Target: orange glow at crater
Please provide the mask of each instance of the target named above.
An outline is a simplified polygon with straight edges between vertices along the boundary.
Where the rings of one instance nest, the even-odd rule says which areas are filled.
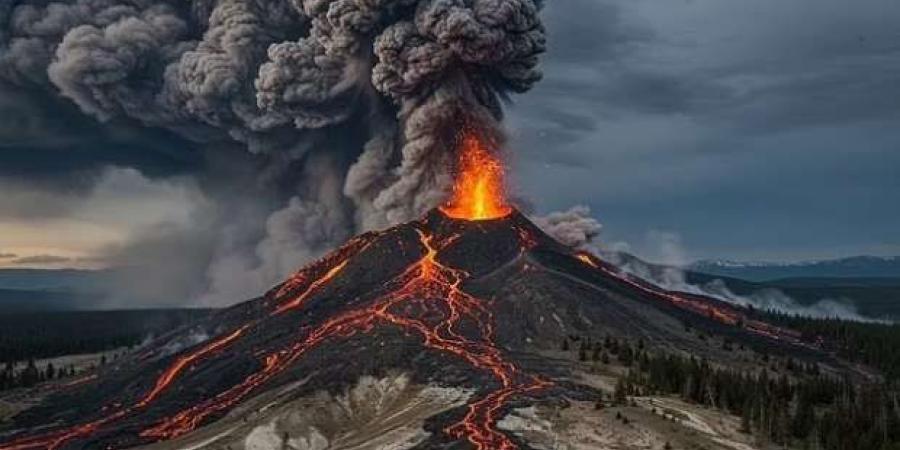
[[[505,197],[504,168],[500,159],[488,147],[484,141],[474,132],[466,132],[462,137],[457,172],[452,195],[448,202],[440,208],[443,213],[452,218],[471,220],[486,220],[506,217],[512,210]]]

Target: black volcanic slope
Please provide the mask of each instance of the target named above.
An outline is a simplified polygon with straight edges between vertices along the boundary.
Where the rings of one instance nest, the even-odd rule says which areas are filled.
[[[378,375],[390,370],[405,370],[419,381],[470,388],[477,392],[468,405],[429,419],[430,438],[417,448],[527,449],[527,445],[495,429],[496,421],[511,407],[559,397],[593,399],[597,392],[568,383],[563,369],[535,355],[540,351],[556,347],[568,335],[612,335],[644,340],[651,347],[698,354],[728,363],[730,353],[707,346],[684,329],[684,322],[745,344],[837,366],[836,362],[789,331],[745,319],[741,311],[711,299],[662,291],[622,274],[604,262],[564,246],[548,237],[516,211],[501,219],[474,222],[450,219],[436,209],[419,221],[360,236],[290,278],[261,297],[215,313],[199,323],[163,336],[146,348],[78,384],[60,389],[0,429],[0,449],[63,448],[122,448],[178,437],[219,419],[240,404],[264,392],[304,379],[295,395],[323,390],[338,392],[365,375]],[[209,336],[199,344],[196,335]]]

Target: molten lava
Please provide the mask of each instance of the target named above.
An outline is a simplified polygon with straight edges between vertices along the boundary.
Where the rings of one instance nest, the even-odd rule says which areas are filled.
[[[494,342],[494,317],[486,302],[464,291],[461,286],[471,275],[440,261],[441,251],[455,242],[460,236],[453,233],[438,235],[417,227],[421,256],[393,279],[387,280],[371,299],[360,306],[348,308],[330,317],[311,329],[300,329],[294,341],[285,347],[272,349],[260,357],[259,369],[227,389],[189,406],[140,431],[140,436],[148,441],[173,439],[188,433],[232,408],[325,341],[369,332],[379,326],[397,327],[419,337],[424,347],[459,358],[478,370],[491,374],[495,381],[482,398],[469,404],[467,413],[458,422],[443,430],[451,437],[468,440],[476,450],[516,450],[515,443],[495,427],[510,398],[531,394],[550,386],[550,382],[535,375],[524,373],[508,359]],[[157,378],[153,387],[131,405],[120,407],[94,421],[42,435],[27,437],[0,446],[0,450],[57,449],[75,439],[88,437],[111,424],[125,419],[147,408],[169,392],[173,382],[205,359],[228,348],[252,329],[264,325],[261,318],[247,322],[177,357]],[[278,289],[272,291],[266,304],[270,307],[269,317],[304,308],[307,299],[340,274],[348,262],[371,244],[375,235],[371,233],[356,238],[337,251],[297,273]],[[521,229],[519,245],[523,251],[534,245],[534,238]],[[462,329],[473,330],[465,334]]]
[[[467,132],[462,135],[456,177],[453,189],[452,196],[447,203],[441,207],[441,211],[449,217],[468,220],[485,220],[501,218],[511,213],[512,209],[506,201],[504,181],[504,168],[498,156],[492,153],[485,142],[475,132]]]
[[[739,326],[752,333],[776,340],[789,342],[794,345],[811,348],[810,344],[801,340],[801,334],[791,330],[750,318],[740,310],[721,303],[710,302],[708,298],[701,297],[682,292],[666,290],[608,264],[603,263],[595,256],[586,252],[580,251],[574,254],[579,261],[632,288],[659,300],[667,302],[679,308],[687,310],[724,324],[731,326]]]
[[[141,436],[156,440],[173,439],[196,429],[210,416],[228,410],[272,378],[285,370],[305,354],[327,339],[348,337],[370,331],[380,325],[395,326],[420,336],[425,346],[460,358],[476,368],[492,374],[500,387],[468,406],[468,412],[461,421],[445,430],[450,436],[467,439],[477,450],[514,450],[518,446],[494,427],[509,397],[526,394],[550,386],[549,382],[533,375],[521,373],[517,366],[505,359],[493,341],[493,317],[482,300],[463,291],[459,286],[467,277],[466,272],[442,264],[438,259],[440,250],[451,244],[458,236],[437,237],[417,228],[424,255],[395,279],[385,284],[385,293],[377,297],[366,307],[349,309],[329,319],[290,346],[265,356],[263,368],[232,387],[205,401],[187,408],[141,432]],[[468,337],[457,331],[463,323],[471,323],[478,332],[475,338]],[[425,313],[409,315],[414,309]],[[334,276],[330,270],[324,277]]]

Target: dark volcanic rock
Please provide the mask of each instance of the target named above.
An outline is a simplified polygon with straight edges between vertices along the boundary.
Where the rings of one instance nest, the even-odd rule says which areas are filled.
[[[539,351],[556,348],[566,336],[613,336],[640,339],[652,347],[696,354],[727,363],[733,356],[685,332],[683,323],[753,346],[762,346],[803,358],[824,361],[827,357],[789,332],[765,324],[744,322],[742,312],[715,300],[662,291],[618,272],[614,267],[555,242],[516,211],[504,218],[476,222],[450,219],[436,209],[421,220],[379,232],[363,234],[259,298],[216,312],[204,321],[159,338],[145,349],[102,369],[97,380],[62,390],[0,428],[0,442],[26,445],[0,444],[0,448],[44,448],[56,443],[61,448],[123,448],[172,437],[218,420],[238,405],[262,393],[299,380],[306,381],[290,395],[296,397],[319,391],[340,392],[364,375],[379,375],[396,369],[410,373],[417,382],[469,388],[478,393],[474,401],[510,388],[510,399],[497,403],[504,409],[542,398],[590,398],[597,393],[566,381],[566,364],[536,356]],[[469,448],[474,439],[440,432],[466,415],[467,408],[459,408],[430,418],[426,427],[434,432],[422,447]],[[170,435],[148,433],[180,415],[183,422],[164,428]],[[197,333],[211,336],[205,342],[184,346]],[[391,302],[399,293],[406,295],[402,301]],[[235,401],[222,401],[239,392]],[[429,249],[436,253],[429,263]]]

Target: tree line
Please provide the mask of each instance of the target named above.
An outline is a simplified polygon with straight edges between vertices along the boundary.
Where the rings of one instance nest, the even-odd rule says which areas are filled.
[[[0,391],[17,388],[25,388],[32,387],[42,382],[75,376],[77,372],[74,365],[70,365],[63,367],[56,367],[51,361],[46,363],[43,367],[38,367],[34,359],[30,359],[22,364],[11,362],[7,362],[0,371]]]
[[[877,369],[889,380],[900,380],[900,352],[895,351],[900,347],[900,325],[889,323],[869,323],[837,319],[816,319],[767,311],[765,319],[801,332],[806,340],[812,341],[821,340],[826,350],[834,351],[839,356],[850,361],[861,363]]]
[[[118,348],[138,345],[149,337],[162,334],[206,316],[210,310],[191,310],[78,311],[64,312],[12,314],[0,315],[0,364],[15,362],[26,362],[30,359],[41,359],[73,354],[96,353]]]
[[[753,434],[761,441],[794,448],[830,450],[900,450],[900,403],[894,382],[864,384],[822,373],[816,364],[800,362],[790,358],[776,360],[762,354],[759,368],[744,370],[717,366],[703,359],[648,350],[641,340],[636,343],[608,337],[601,339],[567,338],[561,343],[564,351],[577,352],[579,360],[596,364],[615,364],[627,368],[627,373],[617,381],[612,397],[613,404],[627,405],[632,396],[675,395],[688,402],[722,410],[741,418],[742,431]]]
[[[86,369],[69,365],[58,367],[51,362],[37,361],[67,355],[107,352],[119,348],[131,348],[139,345],[150,337],[165,333],[206,316],[210,310],[147,310],[143,311],[88,311],[12,314],[0,315],[0,391],[15,388],[30,387],[42,382],[73,376]],[[94,365],[106,363],[107,356],[101,355]]]

